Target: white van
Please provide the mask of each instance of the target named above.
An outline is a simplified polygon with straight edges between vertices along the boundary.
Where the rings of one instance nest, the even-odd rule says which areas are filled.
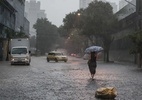
[[[30,65],[31,60],[31,56],[30,52],[31,54],[30,49],[30,42],[28,38],[20,38],[16,39],[11,39],[9,48],[10,52],[9,51],[10,57],[10,59],[11,65],[16,64],[23,64]]]

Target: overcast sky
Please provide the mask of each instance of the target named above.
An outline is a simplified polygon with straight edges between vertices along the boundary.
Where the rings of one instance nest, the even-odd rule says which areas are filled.
[[[46,10],[47,18],[50,22],[53,22],[51,23],[57,26],[57,27],[61,25],[62,23],[63,25],[63,18],[65,18],[66,14],[70,13],[71,12],[77,11],[79,8],[79,0],[37,0],[35,1],[40,1],[41,3],[41,9]],[[112,2],[116,2],[117,5],[119,2],[119,0],[106,0]]]

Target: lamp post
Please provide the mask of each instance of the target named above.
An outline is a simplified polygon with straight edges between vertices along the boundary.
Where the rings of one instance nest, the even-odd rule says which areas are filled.
[[[76,14],[79,16],[82,14],[78,13]]]

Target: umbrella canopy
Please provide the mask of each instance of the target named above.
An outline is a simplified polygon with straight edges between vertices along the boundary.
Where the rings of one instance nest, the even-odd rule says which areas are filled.
[[[103,51],[103,48],[99,46],[91,46],[87,48],[86,47],[85,53],[96,52],[98,53],[99,52]]]

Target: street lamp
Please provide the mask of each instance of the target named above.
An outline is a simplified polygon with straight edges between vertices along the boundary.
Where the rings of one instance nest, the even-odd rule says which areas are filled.
[[[79,13],[76,15],[80,16],[82,14]]]

